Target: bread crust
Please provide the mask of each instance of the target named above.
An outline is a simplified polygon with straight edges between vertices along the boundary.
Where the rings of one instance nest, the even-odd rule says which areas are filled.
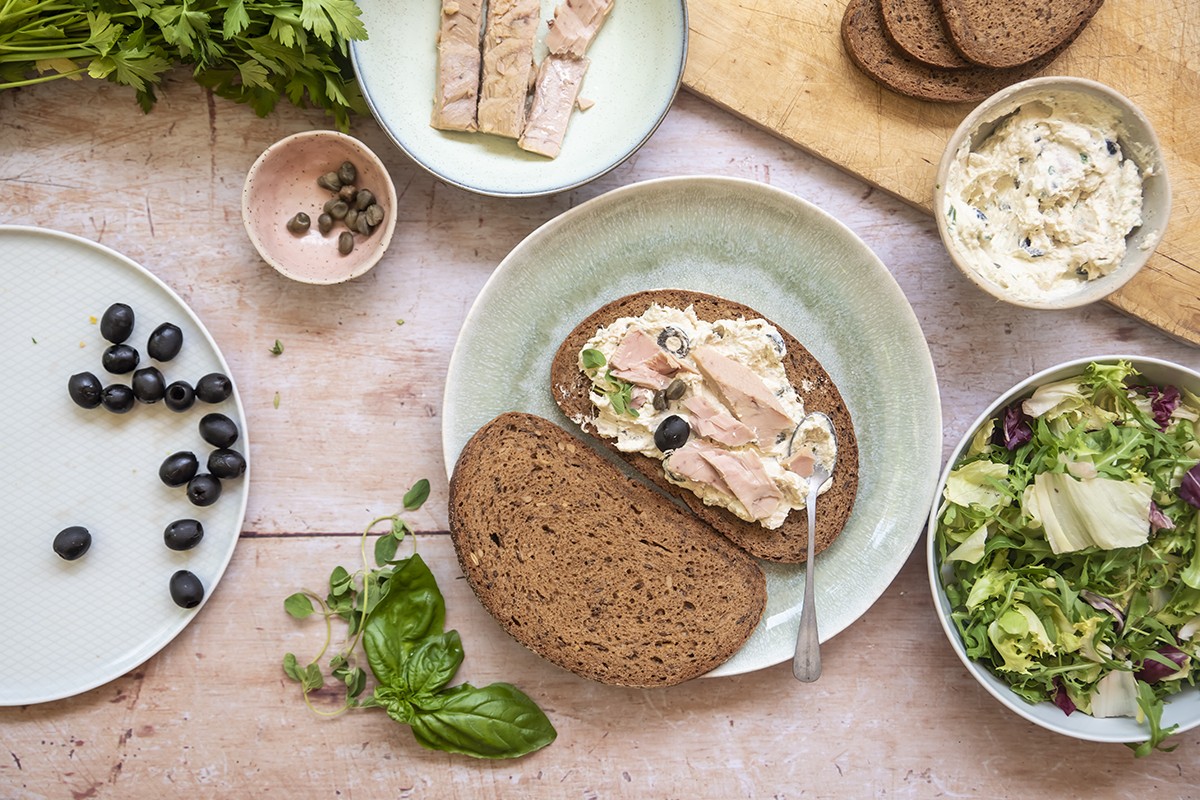
[[[851,415],[834,383],[817,359],[786,330],[749,306],[709,294],[677,289],[665,289],[637,293],[616,299],[598,309],[577,325],[561,344],[552,361],[550,379],[553,398],[568,418],[580,424],[584,431],[594,435],[594,408],[590,399],[591,380],[578,368],[578,354],[598,329],[622,317],[639,316],[654,303],[682,309],[692,306],[700,319],[712,322],[721,319],[762,318],[779,330],[787,348],[782,362],[790,383],[795,387],[807,412],[822,411],[832,420],[837,437],[838,458],[831,488],[819,498],[815,550],[818,554],[830,546],[843,529],[853,508],[858,489],[859,459],[857,440]],[[779,529],[769,530],[757,523],[743,520],[724,508],[705,505],[694,493],[667,480],[660,460],[636,453],[619,453],[611,441],[596,437],[663,491],[684,501],[692,512],[751,555],[769,561],[800,564],[807,559],[807,520],[804,511],[792,511]]]
[[[616,467],[592,447],[548,420],[527,413],[507,412],[482,427],[463,448],[450,481],[449,525],[459,564],[481,603],[510,635],[537,654],[581,676],[607,684],[641,687],[668,686],[695,678],[723,663],[745,643],[761,619],[767,598],[765,578],[757,562],[680,507]]]

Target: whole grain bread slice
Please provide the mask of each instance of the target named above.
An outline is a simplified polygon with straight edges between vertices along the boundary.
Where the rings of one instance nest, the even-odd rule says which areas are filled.
[[[954,103],[979,101],[1007,86],[1033,76],[1052,62],[1073,41],[1073,35],[1048,53],[1026,64],[1006,69],[1000,69],[978,66],[961,69],[942,69],[918,62],[899,49],[885,34],[880,0],[850,0],[842,19],[841,32],[844,49],[854,64],[872,79],[897,93],[929,101]]]
[[[670,500],[620,470],[591,447],[545,418],[509,411],[483,426],[462,449],[450,482],[449,528],[463,573],[483,605],[509,634],[539,655],[579,675],[602,683],[640,687],[667,686],[695,678],[721,664],[741,647],[760,621],[766,602],[765,577],[755,561]]]
[[[701,320],[768,318],[748,306],[712,295],[679,289],[665,289],[637,293],[616,299],[593,312],[570,332],[558,349],[551,365],[551,385],[554,399],[565,414],[589,433],[595,433],[589,379],[578,367],[579,352],[598,329],[619,318],[642,315],[653,303],[683,309],[692,306]],[[830,416],[837,434],[838,456],[832,486],[820,498],[815,547],[817,554],[830,546],[845,526],[857,496],[859,462],[857,441],[851,415],[831,378],[815,357],[788,332],[772,322],[785,342],[784,370],[809,412],[820,411]],[[756,558],[793,564],[806,561],[808,528],[805,512],[793,511],[780,528],[769,530],[754,522],[744,521],[722,507],[705,505],[692,491],[668,482],[660,460],[636,453],[619,453],[610,441],[599,439],[661,489],[685,502],[693,513]]]
[[[1102,5],[1103,0],[1009,0],[937,0],[945,20],[948,32],[957,49],[969,60],[983,66],[998,68],[1014,67],[1028,63],[1049,53],[1076,36]]]
[[[886,34],[895,46],[916,61],[934,67],[946,69],[959,69],[974,66],[953,45],[947,33],[943,16],[936,0],[880,0],[882,18]]]

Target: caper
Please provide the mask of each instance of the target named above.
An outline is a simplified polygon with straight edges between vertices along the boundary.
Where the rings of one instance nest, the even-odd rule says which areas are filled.
[[[361,213],[354,208],[350,207],[344,219],[344,222],[347,228],[353,231],[357,229],[357,223]]]
[[[343,255],[349,254],[354,249],[354,239],[353,234],[347,231],[343,231],[339,236],[338,241],[338,250]]]
[[[334,200],[331,204],[327,203],[325,210],[333,219],[338,220],[344,219],[349,209],[348,205],[344,201],[338,200]]]
[[[332,192],[338,192],[342,184],[340,180],[337,172],[331,171],[320,176],[317,180],[318,185]]]
[[[668,403],[664,390],[658,390],[653,393],[652,402],[653,408],[658,411],[666,410]]]
[[[349,161],[345,161],[340,166],[336,174],[342,184],[350,184],[355,182],[357,178],[357,170],[354,164]]]
[[[674,379],[664,391],[665,398],[670,401],[675,401],[681,399],[685,394],[687,387],[685,382],[680,379]]]
[[[373,226],[369,223],[369,219],[364,212],[363,214],[358,214],[355,227],[358,232],[366,236],[371,234]]]
[[[303,212],[297,212],[286,224],[287,229],[292,233],[296,235],[301,235],[305,233],[309,230],[311,222],[308,214]]]
[[[376,203],[373,203],[366,208],[364,212],[367,217],[369,224],[373,227],[378,225],[383,221],[385,214],[383,207]]]
[[[349,204],[354,200],[358,190],[353,184],[347,184],[342,186],[338,193],[339,198]]]
[[[359,189],[354,198],[355,207],[361,211],[365,210],[370,206],[375,203],[375,198],[372,192],[368,189]]]
[[[321,234],[328,234],[332,229],[334,220],[329,213],[322,213],[318,218],[318,228]]]

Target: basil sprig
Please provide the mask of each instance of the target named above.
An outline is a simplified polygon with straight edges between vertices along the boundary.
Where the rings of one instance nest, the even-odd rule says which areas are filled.
[[[300,683],[305,702],[315,713],[332,716],[353,708],[381,708],[395,721],[409,725],[417,742],[431,749],[493,759],[518,757],[540,749],[556,739],[556,731],[542,710],[528,696],[507,682],[477,688],[468,683],[449,686],[465,656],[458,631],[444,631],[445,603],[433,574],[418,554],[396,559],[395,552],[410,529],[398,515],[373,520],[362,536],[363,569],[353,574],[339,566],[331,573],[327,597],[306,590],[289,596],[283,604],[291,616],[302,619],[320,611],[326,622],[326,642],[316,657],[302,667],[293,653],[284,655],[284,673]],[[346,620],[351,640],[329,660],[330,674],[346,687],[344,705],[330,713],[313,707],[310,694],[324,686],[324,675],[319,665],[331,643],[333,616]],[[376,540],[374,553],[377,570],[366,565],[366,538],[378,524],[390,522],[391,530]],[[405,510],[417,510],[429,494],[429,481],[421,480],[404,497]],[[371,694],[364,697],[368,677],[358,662],[358,642],[376,683]]]

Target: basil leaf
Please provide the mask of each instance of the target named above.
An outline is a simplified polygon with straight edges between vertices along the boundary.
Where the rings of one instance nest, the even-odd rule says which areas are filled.
[[[429,694],[440,691],[450,682],[463,660],[464,655],[460,637],[457,631],[452,630],[444,633],[430,636],[422,640],[410,654],[404,663],[402,671],[402,685],[415,695],[424,693]]]
[[[414,511],[420,508],[429,496],[430,492],[430,484],[428,479],[419,479],[409,490],[405,495],[402,502],[405,509],[410,511]]]
[[[415,554],[397,565],[386,585],[386,593],[371,612],[363,629],[363,647],[373,674],[380,683],[392,687],[402,687],[404,663],[417,642],[432,634],[440,634],[444,628],[445,609],[444,600],[437,586],[435,578],[419,555]]]
[[[307,617],[314,613],[314,608],[311,600],[307,595],[302,592],[297,592],[285,599],[284,603],[285,611],[291,616],[298,619],[302,619]]]
[[[415,738],[422,746],[435,750],[458,753],[481,758],[510,758],[524,755],[544,747],[556,738],[556,731],[546,716],[531,699],[514,686],[506,683],[496,683],[480,689],[463,683],[429,698],[434,709],[421,708],[423,697],[413,698],[411,725]]]

